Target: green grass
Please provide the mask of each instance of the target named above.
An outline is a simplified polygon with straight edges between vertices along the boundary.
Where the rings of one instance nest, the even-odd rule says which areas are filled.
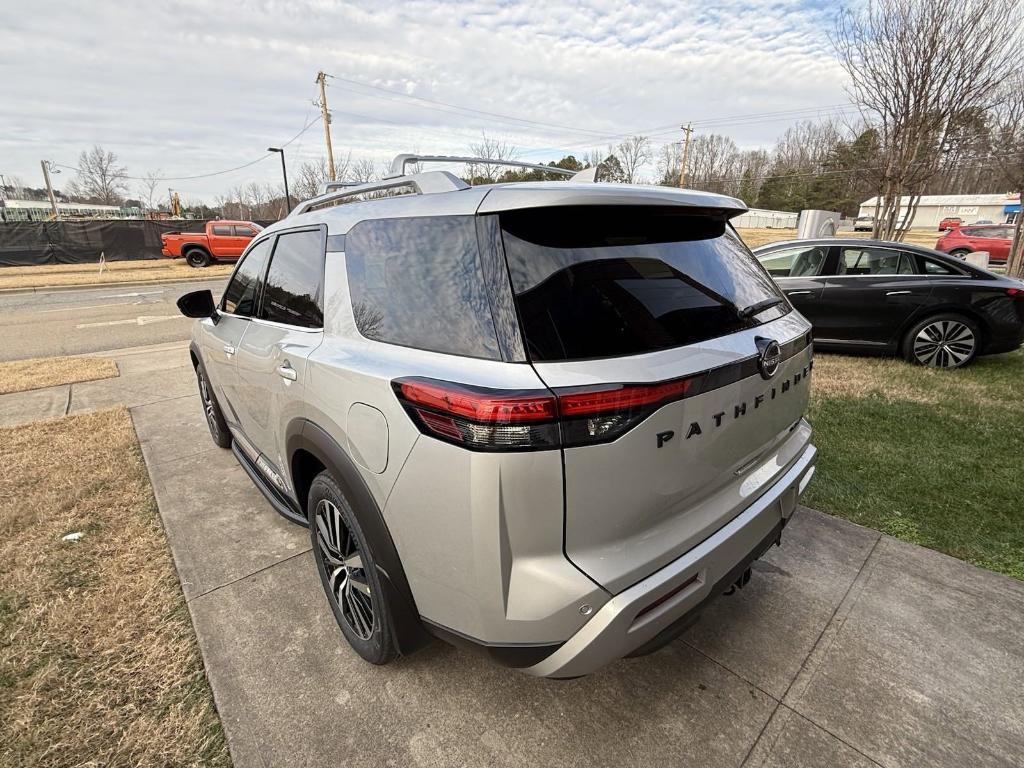
[[[819,451],[818,470],[804,500],[808,506],[869,526],[903,540],[941,551],[962,560],[1024,580],[1024,351],[984,358],[964,370],[946,371],[924,369],[898,361],[822,354],[816,358],[810,412]]]

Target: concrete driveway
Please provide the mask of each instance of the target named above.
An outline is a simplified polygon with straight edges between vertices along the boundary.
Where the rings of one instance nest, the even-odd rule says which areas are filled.
[[[359,766],[569,765],[818,766],[1020,766],[1024,747],[1024,584],[811,510],[799,509],[778,547],[757,564],[749,587],[716,603],[684,638],[647,658],[622,661],[588,678],[563,682],[533,679],[440,643],[385,668],[371,667],[349,651],[326,604],[309,551],[308,533],[275,515],[230,454],[210,442],[197,396],[183,393],[191,374],[184,346],[133,357],[135,375],[172,385],[173,396],[154,402],[129,402],[232,754],[237,767],[329,764]],[[138,377],[126,393],[144,389]]]

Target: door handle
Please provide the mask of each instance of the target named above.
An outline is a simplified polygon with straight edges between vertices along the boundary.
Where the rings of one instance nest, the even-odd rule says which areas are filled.
[[[227,356],[231,356],[235,354],[236,350],[234,346],[228,345],[224,345],[223,350]]]
[[[785,292],[788,296],[805,295],[809,295],[814,292],[810,290],[793,290]]]
[[[287,362],[277,367],[277,371],[278,375],[287,380],[293,381],[297,381],[297,372]]]
[[[887,296],[906,295],[911,294],[911,290],[898,290],[896,291],[887,291],[885,295]]]

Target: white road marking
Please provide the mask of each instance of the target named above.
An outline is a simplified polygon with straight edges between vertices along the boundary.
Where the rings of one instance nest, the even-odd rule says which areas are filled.
[[[153,290],[153,291],[116,294],[97,297],[101,299],[114,298],[136,297],[140,296],[160,294],[166,292],[163,290]]]
[[[184,319],[184,315],[179,314],[167,316],[140,316],[136,318],[131,318],[123,320],[107,321],[79,324],[75,326],[78,329],[124,325],[134,325],[143,326],[154,323],[177,319]]]
[[[100,308],[120,306],[132,306],[132,304],[120,303],[109,303],[107,304],[95,305],[77,306],[65,307],[46,310],[40,310],[39,313],[46,313],[63,312],[77,310],[86,310],[96,308]]]

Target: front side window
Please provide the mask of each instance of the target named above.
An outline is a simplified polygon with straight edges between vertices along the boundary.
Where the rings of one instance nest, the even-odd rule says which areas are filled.
[[[251,238],[255,236],[256,232],[248,227],[246,226],[237,226],[237,225],[233,227],[234,235],[238,237],[242,237]]]
[[[248,317],[255,313],[259,294],[258,288],[271,246],[271,237],[254,245],[241,260],[232,277],[225,291],[222,303],[222,311]]]
[[[820,246],[808,247],[801,247],[784,249],[761,255],[757,257],[764,268],[774,277],[809,277],[821,275],[828,249]]]
[[[260,318],[299,327],[320,328],[323,324],[324,245],[321,231],[317,229],[282,234],[278,236],[265,281]]]
[[[517,309],[529,356],[537,362],[634,355],[691,344],[737,332],[777,318],[790,311],[774,282],[719,214],[698,215],[679,208],[619,206],[586,206],[515,210],[499,215]]]
[[[843,248],[841,254],[839,264],[839,274],[858,276],[878,276],[915,274],[913,263],[909,255],[902,252],[888,249],[868,248]]]
[[[356,225],[346,236],[346,263],[354,315],[359,332],[366,338],[425,350],[488,359],[501,358],[480,264],[475,222],[472,215],[371,220]]]

